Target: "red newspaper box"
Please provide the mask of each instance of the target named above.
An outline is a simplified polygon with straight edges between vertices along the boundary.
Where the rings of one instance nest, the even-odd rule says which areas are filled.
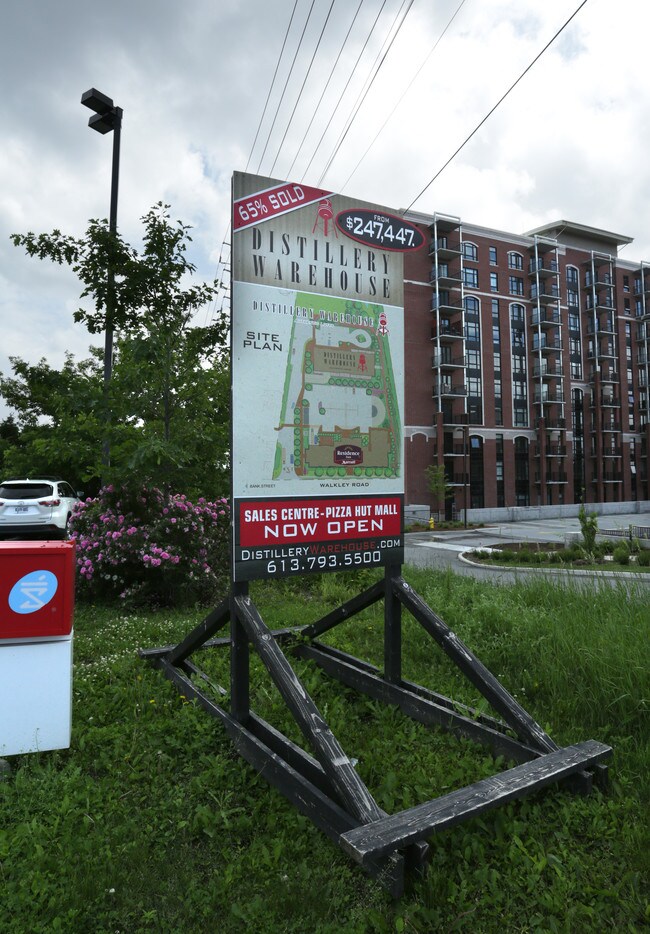
[[[20,754],[69,747],[71,734],[72,678],[72,633],[74,609],[75,545],[71,542],[19,542],[0,542],[0,756]]]
[[[74,603],[75,548],[74,542],[37,542],[22,541],[18,542],[0,542],[0,641],[5,639],[36,640],[50,636],[67,636],[72,632]]]

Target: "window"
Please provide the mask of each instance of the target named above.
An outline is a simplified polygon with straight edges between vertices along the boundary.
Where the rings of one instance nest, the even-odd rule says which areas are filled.
[[[573,307],[579,307],[579,298],[578,291],[570,288],[567,291],[567,302],[568,306]]]
[[[512,370],[513,374],[526,374],[526,358],[521,355],[516,355],[512,357]]]
[[[471,376],[467,378],[468,393],[470,396],[477,397],[481,396],[481,382],[479,377]]]
[[[573,312],[569,312],[568,317],[568,322],[569,330],[579,332],[580,328],[579,319],[579,315]]]
[[[494,352],[493,357],[493,364],[495,373],[500,372],[501,368],[501,352]]]
[[[489,246],[489,261],[491,265],[497,265],[497,249],[493,246]]]
[[[519,380],[515,380],[517,381],[513,381],[513,399],[525,400],[527,396],[526,389],[526,382]]]
[[[480,308],[479,301],[476,297],[472,296],[467,296],[464,300],[466,314],[471,316],[478,317]]]
[[[571,361],[570,368],[571,366],[571,375],[572,379],[582,379],[582,366],[581,362],[577,361]]]
[[[510,307],[510,316],[512,322],[519,322],[523,323],[525,319],[525,310],[523,305],[517,304],[512,304]]]
[[[491,300],[492,318],[497,322],[499,318],[499,300],[494,298]]]
[[[478,249],[475,244],[470,242],[464,241],[462,245],[463,251],[463,255],[464,259],[476,262],[478,261]]]
[[[465,327],[465,335],[467,340],[479,341],[480,337],[480,333],[479,324],[476,322],[466,322]]]
[[[567,284],[577,287],[578,285],[578,271],[576,267],[569,266],[566,270],[566,276]]]
[[[623,278],[623,290],[626,294],[630,292],[629,277],[628,275],[624,275]]]
[[[478,270],[473,268],[463,268],[463,281],[465,286],[471,288],[478,288]]]
[[[500,334],[500,329],[498,325],[494,325],[492,329],[492,333],[493,341],[494,346],[500,346],[501,341]]]
[[[524,296],[524,289],[523,278],[515,276],[509,276],[509,290],[510,294]]]
[[[468,368],[480,370],[480,351],[476,349],[467,349],[467,364]]]
[[[490,290],[493,292],[498,292],[498,274],[495,272],[490,272]]]
[[[523,258],[521,254],[514,252],[508,252],[508,267],[511,269],[515,269],[519,270],[523,269]]]
[[[512,330],[512,348],[525,348],[525,335],[523,330]]]

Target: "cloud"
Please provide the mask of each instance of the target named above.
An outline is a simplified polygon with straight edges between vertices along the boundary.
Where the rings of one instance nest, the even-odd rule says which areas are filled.
[[[7,372],[9,354],[61,364],[65,348],[83,357],[91,337],[71,321],[81,288],[68,270],[27,258],[7,240],[11,232],[60,230],[81,236],[89,218],[108,216],[112,139],[89,131],[80,93],[94,85],[124,109],[118,223],[124,237],[137,246],[142,233],[140,219],[157,200],[171,203],[173,216],[193,225],[192,260],[201,279],[213,279],[228,229],[231,173],[247,164],[294,3],[221,3],[205,0],[114,0],[109,4],[35,0],[4,6],[0,61],[6,89],[0,133],[0,371]],[[639,4],[633,21],[604,0],[591,0],[415,206],[418,211],[445,211],[470,222],[521,232],[561,216],[635,237],[625,258],[650,258],[650,239],[645,208],[650,181],[647,159],[650,103],[645,44],[650,11]],[[429,3],[415,1],[325,178],[332,188],[395,208],[408,206],[577,7],[558,0],[493,0]],[[334,65],[358,4],[335,5],[308,78],[307,71],[329,7],[315,4],[260,171],[284,177],[312,123],[293,172],[300,181],[312,154],[316,154],[304,180],[316,185],[397,19],[398,0],[388,1],[354,76],[352,70],[381,4],[365,2],[335,70]],[[300,1],[250,167],[256,171],[310,5]],[[342,106],[335,107],[349,79]],[[458,10],[442,41],[440,35]]]

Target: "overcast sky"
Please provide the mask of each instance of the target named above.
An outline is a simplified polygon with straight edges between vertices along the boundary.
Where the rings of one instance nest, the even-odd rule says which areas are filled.
[[[92,338],[73,319],[81,286],[68,269],[30,258],[8,240],[12,232],[60,230],[80,237],[90,218],[108,216],[112,139],[86,128],[90,112],[79,104],[82,92],[94,86],[124,109],[118,218],[121,234],[135,246],[140,244],[142,215],[159,200],[171,203],[173,216],[193,225],[193,258],[200,278],[210,280],[223,271],[219,263],[228,226],[231,173],[239,169],[324,187],[396,209],[411,202],[577,8],[581,0],[387,0],[318,0],[308,20],[311,0],[298,0],[282,59],[280,55],[295,0],[3,0],[0,36],[0,68],[3,74],[0,118],[0,371],[9,374],[9,355],[59,366],[66,350],[83,359]],[[645,0],[588,0],[567,28],[413,208],[454,214],[466,221],[520,233],[560,217],[634,237],[623,255],[632,260],[650,260],[650,84],[647,73],[650,4]],[[322,176],[373,69],[407,11],[382,66],[326,174]],[[277,63],[281,62],[263,123],[259,124]]]

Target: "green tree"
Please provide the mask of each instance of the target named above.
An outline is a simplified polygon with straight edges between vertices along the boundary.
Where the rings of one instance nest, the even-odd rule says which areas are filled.
[[[92,298],[91,307],[81,308],[73,316],[92,333],[102,333],[106,324],[109,272],[115,283],[115,299],[110,318],[116,331],[113,372],[108,394],[102,392],[99,354],[79,365],[69,358],[57,384],[56,372],[43,361],[35,368],[14,359],[15,379],[0,382],[0,391],[19,414],[19,428],[35,429],[25,440],[30,454],[50,454],[76,437],[80,447],[77,473],[81,466],[87,479],[172,485],[188,493],[215,496],[225,491],[229,456],[229,385],[226,347],[227,321],[222,317],[209,326],[195,326],[196,313],[214,298],[219,283],[187,284],[195,268],[186,255],[191,238],[188,225],[170,221],[169,206],[159,202],[142,219],[145,228],[141,253],[109,231],[107,221],[92,220],[83,238],[67,237],[57,230],[49,234],[12,234],[13,244],[24,247],[29,255],[70,265],[83,284],[82,299]],[[79,396],[77,376],[92,379],[86,399]],[[56,403],[43,399],[43,380],[55,386]],[[112,457],[108,470],[101,463],[102,443],[108,441]],[[79,431],[65,421],[73,416]],[[92,450],[84,449],[89,436]],[[75,384],[66,388],[66,379]]]
[[[441,503],[443,504],[454,495],[453,487],[447,482],[444,465],[440,464],[431,464],[425,470],[429,490],[436,502],[439,511],[441,507]]]
[[[98,351],[96,357],[77,363],[69,353],[61,370],[54,369],[43,359],[33,366],[18,358],[11,358],[13,377],[0,377],[0,394],[14,412],[17,435],[14,442],[4,449],[3,474],[17,476],[61,475],[78,488],[85,488],[89,480],[91,491],[98,486],[95,467],[97,460],[97,442],[101,429],[97,413],[101,410],[101,378]]]

